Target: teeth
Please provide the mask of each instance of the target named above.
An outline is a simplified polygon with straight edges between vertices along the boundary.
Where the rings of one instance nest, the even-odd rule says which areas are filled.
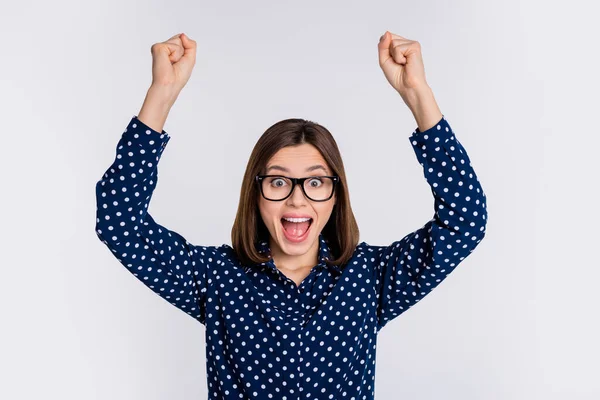
[[[284,218],[286,217],[282,218],[288,221],[296,223],[303,222],[311,220],[311,218]]]

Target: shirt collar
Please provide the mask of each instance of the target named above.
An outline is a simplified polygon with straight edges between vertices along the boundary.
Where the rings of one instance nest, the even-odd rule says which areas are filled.
[[[338,273],[342,272],[341,271],[340,267],[336,265],[327,265],[325,260],[329,260],[331,256],[330,248],[327,241],[322,232],[319,235],[318,267],[323,267],[328,268],[333,271]],[[269,261],[258,264],[260,266],[265,266],[271,269],[276,269],[275,265],[272,258],[270,256],[270,247],[267,239],[261,239],[256,245],[257,250],[261,253],[268,254],[269,256]]]

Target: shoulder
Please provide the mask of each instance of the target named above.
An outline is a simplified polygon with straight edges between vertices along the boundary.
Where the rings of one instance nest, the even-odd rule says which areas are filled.
[[[192,252],[196,261],[206,265],[207,267],[211,267],[217,264],[220,264],[229,258],[230,258],[233,253],[231,245],[226,244],[219,245],[191,245]]]
[[[364,241],[362,241],[355,246],[354,252],[351,257],[345,265],[354,268],[359,267],[362,269],[371,269],[372,266],[379,262],[382,250],[385,246],[378,246],[372,245]]]

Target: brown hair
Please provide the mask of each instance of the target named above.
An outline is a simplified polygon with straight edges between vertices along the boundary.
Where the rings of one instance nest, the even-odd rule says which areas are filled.
[[[329,245],[331,251],[327,264],[342,266],[350,259],[359,241],[359,229],[350,205],[347,181],[342,159],[337,144],[329,131],[318,123],[303,119],[291,118],[277,122],[267,129],[258,140],[250,156],[243,179],[237,213],[231,232],[232,247],[240,261],[245,265],[266,262],[270,259],[257,251],[256,242],[263,240],[268,241],[269,232],[261,218],[258,206],[260,191],[255,179],[256,175],[263,174],[268,162],[275,153],[284,147],[300,145],[306,143],[313,145],[321,154],[334,174],[340,177],[336,190],[336,202],[331,215],[322,232]]]

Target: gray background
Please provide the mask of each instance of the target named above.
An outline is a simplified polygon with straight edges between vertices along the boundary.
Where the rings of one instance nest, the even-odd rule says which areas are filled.
[[[1,399],[206,399],[204,327],[138,282],[95,236],[95,185],[114,159],[116,144],[131,117],[138,113],[151,79],[151,45],[183,31],[198,42],[197,65],[164,127],[172,137],[159,166],[159,183],[149,209],[156,220],[200,246],[229,243],[243,172],[254,143],[267,127],[279,120],[297,116],[326,125],[339,143],[348,173],[351,199],[363,240],[376,245],[389,244],[421,226],[433,216],[433,198],[407,137],[417,127],[412,115],[378,68],[377,39],[386,30],[421,42],[427,78],[440,107],[466,149],[488,197],[489,221],[485,240],[435,291],[384,329],[378,337],[376,399],[600,399],[599,343],[598,166],[599,137],[598,106],[597,13],[593,2],[503,1],[231,1],[102,1],[2,2],[0,25],[3,34],[0,73],[2,117],[2,281]]]

